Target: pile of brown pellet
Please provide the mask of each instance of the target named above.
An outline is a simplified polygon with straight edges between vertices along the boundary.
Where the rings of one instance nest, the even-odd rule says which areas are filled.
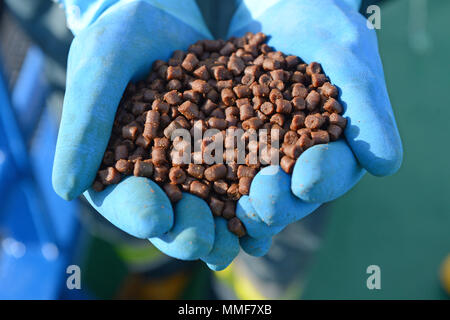
[[[248,195],[252,179],[262,167],[271,164],[270,160],[259,159],[250,162],[248,153],[243,164],[236,163],[235,159],[209,165],[202,162],[202,151],[214,138],[203,138],[201,152],[192,152],[192,158],[198,160],[189,164],[180,162],[174,149],[179,140],[170,140],[175,129],[183,128],[189,130],[214,128],[220,130],[226,146],[228,129],[242,129],[244,133],[265,129],[278,133],[279,146],[276,150],[281,168],[287,173],[291,173],[296,160],[302,152],[314,145],[336,140],[340,137],[346,124],[346,119],[341,116],[342,107],[338,100],[338,91],[323,72],[319,63],[306,64],[296,56],[284,54],[274,50],[265,43],[266,35],[262,33],[247,33],[244,37],[225,40],[202,40],[190,46],[187,52],[175,51],[168,62],[156,60],[147,80],[129,84],[118,108],[109,144],[92,188],[100,192],[106,185],[117,184],[127,175],[148,177],[161,185],[173,204],[182,198],[182,191],[189,192],[207,201],[213,214],[227,219],[229,230],[241,237],[247,233],[242,223],[235,215],[236,202],[243,195]]]

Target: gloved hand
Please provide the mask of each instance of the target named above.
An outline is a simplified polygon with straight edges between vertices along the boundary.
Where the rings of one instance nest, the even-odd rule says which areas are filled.
[[[382,66],[378,52],[376,34],[366,26],[366,20],[357,11],[361,2],[357,0],[269,0],[243,0],[232,20],[229,30],[229,36],[241,36],[249,31],[254,32],[262,31],[269,36],[268,44],[283,53],[297,55],[307,62],[318,61],[331,80],[340,90],[346,118],[348,122],[345,131],[345,140],[315,146],[305,151],[298,159],[291,176],[273,167],[265,168],[257,174],[252,183],[249,196],[241,198],[238,204],[237,214],[247,228],[248,236],[240,239],[241,246],[247,253],[258,256],[265,254],[270,246],[270,237],[280,231],[287,225],[311,213],[322,203],[336,199],[353,187],[367,171],[376,176],[383,176],[393,174],[399,169],[402,159],[402,145],[387,93]]]
[[[194,1],[156,0],[129,1],[107,0],[92,1],[82,0],[66,0],[64,4],[67,11],[69,25],[75,35],[69,54],[67,85],[53,171],[53,185],[56,192],[65,199],[70,200],[83,194],[96,210],[117,227],[138,238],[149,238],[152,243],[166,254],[179,259],[191,260],[201,258],[216,265],[228,265],[240,249],[237,238],[226,229],[223,219],[214,219],[206,202],[192,195],[184,194],[173,210],[171,203],[159,186],[149,179],[138,177],[128,177],[117,185],[110,186],[100,193],[90,189],[102,160],[110,135],[117,106],[129,81],[141,78],[147,74],[154,60],[159,59],[167,60],[176,49],[186,50],[189,45],[201,39],[212,38]]]

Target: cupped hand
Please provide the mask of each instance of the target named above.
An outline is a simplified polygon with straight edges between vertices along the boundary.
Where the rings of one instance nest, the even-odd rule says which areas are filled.
[[[163,190],[151,180],[143,177],[128,177],[118,184],[109,186],[99,193],[91,188],[109,140],[117,107],[128,82],[145,77],[155,59],[167,60],[175,50],[186,50],[190,44],[202,39],[211,38],[198,9],[193,1],[167,1],[163,4],[158,1],[121,1],[104,10],[97,19],[83,29],[78,31],[71,46],[68,65],[67,86],[53,170],[53,185],[56,192],[65,199],[70,200],[83,194],[96,210],[117,227],[138,238],[149,238],[154,245],[170,256],[186,260],[203,258],[207,262],[223,265],[231,262],[239,249],[237,238],[233,239],[223,227],[224,222],[214,220],[207,203],[194,196],[187,194],[173,207]],[[223,250],[228,250],[227,254],[221,253],[224,244],[228,244]],[[152,2],[159,2],[156,7]]]
[[[291,176],[275,168],[265,168],[257,174],[252,183],[249,196],[241,199],[238,204],[237,214],[247,228],[248,236],[240,240],[242,248],[250,254],[263,255],[270,244],[270,237],[280,231],[287,225],[311,213],[322,203],[336,199],[348,191],[359,181],[366,171],[376,176],[385,176],[395,173],[400,167],[402,160],[402,145],[387,92],[381,61],[379,56],[375,32],[367,27],[366,20],[355,10],[357,1],[329,0],[309,1],[305,0],[265,1],[243,0],[230,24],[229,36],[241,36],[247,32],[263,32],[269,36],[268,44],[277,50],[289,54],[297,55],[307,63],[315,61],[319,62],[332,83],[338,87],[347,123],[343,139],[323,145],[317,145],[303,152],[296,163]]]

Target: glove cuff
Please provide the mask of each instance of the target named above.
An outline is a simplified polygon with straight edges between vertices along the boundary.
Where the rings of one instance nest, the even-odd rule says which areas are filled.
[[[189,25],[197,31],[211,38],[211,35],[203,20],[203,16],[194,0],[185,0],[181,1],[175,0],[167,0],[163,1],[153,0],[57,0],[62,4],[65,9],[68,27],[72,32],[75,35],[96,21],[102,15],[107,11],[114,8],[118,8],[123,5],[139,2],[143,3],[147,3],[165,11],[173,16]]]

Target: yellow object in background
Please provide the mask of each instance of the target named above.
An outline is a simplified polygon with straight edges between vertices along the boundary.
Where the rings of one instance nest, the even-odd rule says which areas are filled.
[[[441,282],[444,289],[447,293],[449,296],[450,294],[450,253],[445,259],[442,264],[440,274]]]

